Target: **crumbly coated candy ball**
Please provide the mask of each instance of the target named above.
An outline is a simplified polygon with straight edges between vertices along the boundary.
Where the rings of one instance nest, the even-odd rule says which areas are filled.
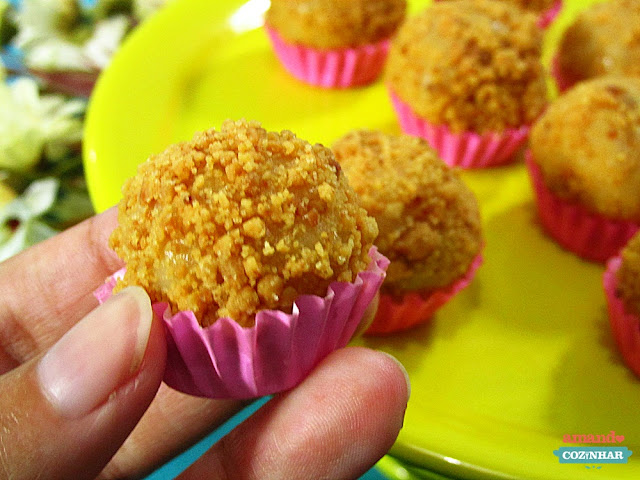
[[[561,71],[571,79],[579,81],[608,74],[620,74],[640,77],[640,0],[612,0],[593,5],[579,14],[573,24],[565,31],[558,47],[558,63]]]
[[[435,3],[403,24],[392,42],[386,70],[386,80],[393,91],[421,117],[432,123],[446,125],[455,132],[468,130],[480,133],[498,131],[531,123],[542,113],[547,101],[544,69],[541,62],[542,34],[535,15],[507,3],[488,0],[458,0]]]
[[[360,203],[378,222],[380,233],[376,243],[381,252],[391,260],[382,290],[398,294],[408,290],[429,290],[448,285],[462,276],[479,252],[482,244],[480,215],[477,200],[455,171],[444,163],[424,140],[407,135],[390,135],[375,131],[353,131],[334,143],[333,149],[350,182],[360,199]]]
[[[526,10],[538,13],[548,10],[555,4],[557,0],[499,0],[501,1],[510,3],[519,7]]]
[[[629,312],[640,316],[640,232],[631,239],[621,252],[622,262],[617,274],[618,283],[617,284],[617,293],[622,300],[625,306]]]
[[[579,84],[557,99],[533,127],[530,142],[533,157],[541,169],[545,183],[555,194],[567,200],[579,203],[591,211],[611,218],[640,222],[640,79],[620,77],[600,77]]]
[[[506,0],[510,3],[514,4],[524,9],[539,13],[547,10],[551,8],[555,4],[557,0]]]
[[[277,30],[281,36],[290,42],[320,49],[328,49],[350,47],[372,43],[388,38],[393,34],[404,19],[406,10],[406,0],[272,0],[266,18],[266,23]]]
[[[244,325],[252,325],[256,313],[262,309],[281,309],[290,312],[294,299],[301,294],[325,295],[328,285],[334,281],[350,282],[369,265],[368,252],[378,232],[376,223],[357,203],[357,199],[330,150],[320,145],[312,145],[288,131],[268,132],[256,122],[225,121],[219,131],[212,129],[195,135],[191,141],[173,145],[139,166],[137,175],[125,183],[119,210],[119,224],[112,234],[111,246],[126,263],[127,271],[118,288],[133,284],[145,287],[153,301],[167,301],[175,310],[192,310],[201,324],[205,327],[224,315]]]

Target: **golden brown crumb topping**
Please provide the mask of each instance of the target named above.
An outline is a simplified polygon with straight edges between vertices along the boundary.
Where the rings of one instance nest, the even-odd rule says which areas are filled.
[[[351,47],[371,43],[391,37],[404,19],[406,11],[406,0],[273,0],[266,16],[266,23],[277,30],[281,36],[290,42],[321,49]]]
[[[538,13],[548,10],[553,7],[557,0],[507,0],[507,1],[524,9]]]
[[[621,253],[622,260],[620,268],[617,273],[617,294],[622,300],[628,311],[636,315],[640,315],[640,233],[636,233],[623,249]]]
[[[201,324],[206,326],[223,316],[229,316],[243,325],[251,325],[257,312],[262,309],[281,309],[290,312],[294,299],[301,294],[325,295],[331,281],[351,282],[369,264],[368,252],[378,232],[376,223],[357,203],[357,199],[330,150],[318,144],[312,145],[288,131],[268,132],[256,122],[225,121],[219,131],[212,129],[195,135],[191,141],[172,145],[139,166],[137,174],[125,183],[119,210],[119,224],[111,236],[111,246],[127,265],[125,277],[118,287],[135,284],[145,288],[153,301],[167,301],[174,310],[192,310]]]
[[[500,0],[517,6],[528,11],[539,13],[543,12],[550,9],[555,4],[557,0]]]
[[[544,71],[541,61],[542,34],[536,23],[536,16],[506,3],[488,0],[456,0],[435,3],[420,14],[406,21],[393,39],[387,66],[386,79],[391,89],[421,117],[432,123],[448,125],[455,132],[467,130],[478,132],[497,131],[532,123],[542,112],[546,104],[546,88]]]
[[[374,131],[353,131],[334,143],[333,149],[349,180],[365,208],[378,222],[380,233],[376,243],[382,253],[391,260],[383,287],[387,292],[398,293],[408,290],[428,290],[448,285],[463,275],[481,248],[481,225],[477,200],[455,171],[445,164],[424,140],[407,135],[390,135]]]
[[[640,0],[613,0],[593,5],[579,14],[574,22],[564,33],[558,48],[558,62],[562,73],[577,81],[607,74],[618,74],[640,76]]]
[[[640,221],[640,79],[619,77],[601,77],[577,85],[555,101],[535,125],[532,130],[530,142],[534,159],[541,169],[545,183],[549,189],[562,198],[582,204],[591,211],[610,218]]]

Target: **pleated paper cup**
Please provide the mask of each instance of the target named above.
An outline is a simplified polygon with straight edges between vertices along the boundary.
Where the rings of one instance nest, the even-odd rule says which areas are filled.
[[[558,57],[557,55],[552,58],[551,63],[551,76],[554,80],[558,89],[559,93],[563,93],[572,87],[576,83],[576,79],[567,74],[561,69]]]
[[[333,351],[346,345],[357,330],[365,311],[376,295],[384,279],[389,261],[373,247],[369,253],[371,261],[366,271],[360,272],[352,283],[338,282],[331,283],[325,296],[302,295],[297,298],[290,314],[276,310],[264,310],[257,313],[254,327],[243,327],[229,317],[220,318],[209,327],[201,328],[191,310],[172,313],[167,303],[152,303],[155,314],[164,322],[167,340],[167,364],[164,376],[165,383],[176,390],[195,396],[224,399],[247,399],[280,392],[292,388],[305,378],[317,364]],[[101,303],[110,296],[118,278],[125,274],[123,269],[108,279],[94,294]]]
[[[635,315],[627,311],[623,302],[618,296],[616,292],[617,288],[617,279],[616,274],[622,262],[621,258],[616,256],[610,259],[607,263],[605,272],[603,276],[603,285],[607,302],[610,325],[613,337],[626,365],[638,376],[640,376],[640,319]]]
[[[609,219],[601,215],[590,212],[583,206],[574,202],[569,202],[559,197],[549,190],[544,181],[541,170],[533,158],[531,152],[527,151],[525,158],[535,198],[541,224],[550,236],[554,238],[561,246],[587,260],[598,262],[604,262],[617,254],[620,250],[638,230],[640,226],[633,222],[623,220]]]
[[[435,312],[471,283],[483,260],[482,255],[478,254],[472,262],[464,276],[448,286],[425,292],[408,292],[400,298],[381,292],[377,313],[371,325],[364,335],[385,335],[406,330],[429,321]]]
[[[399,98],[393,91],[389,90],[390,97],[401,127],[405,133],[423,138],[436,150],[443,161],[451,166],[466,169],[477,169],[493,167],[508,164],[516,160],[518,154],[527,141],[529,133],[530,125],[507,129],[502,132],[489,132],[482,134],[468,131],[459,133],[453,132],[445,125],[433,124],[415,114],[409,105]]]
[[[556,0],[552,6],[548,9],[540,14],[539,18],[537,23],[540,28],[545,29],[549,27],[553,22],[561,11],[563,4],[562,0]]]
[[[288,42],[280,36],[278,32],[269,26],[264,26],[269,38],[276,56],[285,69],[293,76],[301,81],[318,87],[339,89],[367,85],[376,80],[382,71],[389,49],[390,41],[387,39],[376,43],[350,48],[322,50]]]

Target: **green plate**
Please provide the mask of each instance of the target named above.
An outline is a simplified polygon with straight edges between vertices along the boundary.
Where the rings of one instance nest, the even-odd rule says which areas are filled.
[[[361,340],[364,344],[393,353],[406,365],[414,386],[404,426],[387,462],[401,461],[415,477],[571,479],[592,475],[599,479],[640,479],[640,460],[635,452],[626,464],[583,465],[560,464],[553,451],[562,446],[565,434],[608,434],[611,430],[626,438],[622,444],[634,452],[640,451],[639,382],[623,365],[610,336],[601,284],[602,266],[581,261],[546,237],[539,227],[525,168],[519,163],[509,167],[462,174],[481,202],[486,246],[485,261],[471,285],[435,315],[431,323],[399,335]],[[307,86],[291,78],[279,65],[259,24],[265,0],[240,1],[183,0],[175,2],[136,30],[99,80],[89,106],[84,145],[85,169],[92,199],[98,211],[118,202],[122,183],[149,154],[160,151],[169,143],[190,138],[194,131],[219,126],[225,118],[259,119],[267,129],[290,129],[309,141],[328,144],[349,130],[362,127],[398,132],[397,123],[382,83],[346,91],[329,91]],[[590,2],[568,1],[561,17],[548,33],[547,43],[551,46],[577,9]],[[410,478],[391,469],[384,471],[392,478]],[[413,1],[412,12],[424,7],[428,1]],[[552,50],[548,47],[544,59],[548,61]]]

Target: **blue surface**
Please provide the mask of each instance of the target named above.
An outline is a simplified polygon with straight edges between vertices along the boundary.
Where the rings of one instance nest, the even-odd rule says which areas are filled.
[[[269,400],[269,397],[265,397],[256,401],[252,404],[239,412],[224,424],[188,450],[179,455],[147,477],[146,480],[163,480],[176,477],[196,460],[221,438],[256,411]]]

